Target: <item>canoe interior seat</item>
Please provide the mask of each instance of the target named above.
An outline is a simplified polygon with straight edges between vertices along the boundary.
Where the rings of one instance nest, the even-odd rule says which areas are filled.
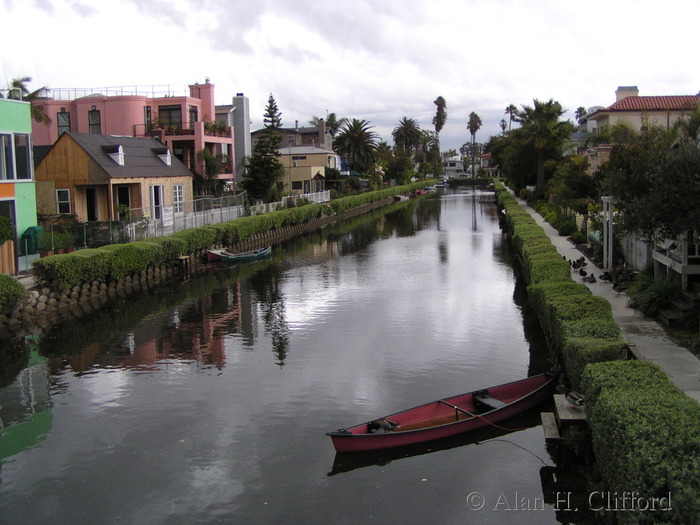
[[[473,393],[473,399],[476,405],[483,410],[493,410],[504,407],[507,403],[494,398],[489,394],[488,390],[483,390]]]

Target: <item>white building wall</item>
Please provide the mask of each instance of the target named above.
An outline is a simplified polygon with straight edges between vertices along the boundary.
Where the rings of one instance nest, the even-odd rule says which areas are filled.
[[[241,93],[232,98],[234,107],[231,114],[231,125],[234,130],[235,179],[236,187],[242,180],[242,176],[244,171],[243,164],[244,158],[252,154],[250,123],[249,99]]]

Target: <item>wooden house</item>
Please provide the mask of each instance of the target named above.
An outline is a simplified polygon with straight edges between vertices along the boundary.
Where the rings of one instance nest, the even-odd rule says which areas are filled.
[[[172,155],[169,149],[158,138],[132,137],[65,132],[38,162],[35,172],[37,201],[37,212],[42,215],[74,215],[80,222],[119,220],[127,210],[139,211],[138,215],[157,219],[161,218],[164,207],[172,207],[175,214],[184,210],[185,202],[193,200],[192,173],[184,164]]]

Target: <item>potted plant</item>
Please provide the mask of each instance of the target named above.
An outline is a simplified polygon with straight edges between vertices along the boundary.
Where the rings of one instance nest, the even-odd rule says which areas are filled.
[[[72,232],[68,231],[64,231],[55,234],[55,243],[56,249],[58,253],[68,253],[74,250],[74,240]]]

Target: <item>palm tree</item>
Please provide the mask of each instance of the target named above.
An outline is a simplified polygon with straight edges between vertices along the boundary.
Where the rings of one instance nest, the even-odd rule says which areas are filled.
[[[500,123],[500,127],[501,127],[503,133],[505,133],[506,129],[508,126],[508,124],[505,119],[501,119]]]
[[[370,168],[377,161],[377,144],[378,136],[375,132],[371,131],[372,127],[369,122],[364,120],[352,119],[352,121],[347,121],[339,131],[333,142],[334,150],[345,159],[350,167],[361,172]]]
[[[419,149],[422,141],[421,130],[416,120],[412,118],[403,117],[393,131],[392,136],[394,140],[394,144],[397,150],[403,150],[410,156]]]
[[[428,130],[421,130],[421,142],[416,152],[415,158],[416,162],[435,162],[434,151],[438,145],[438,141],[436,133]],[[439,163],[439,156],[437,160]]]
[[[469,119],[467,127],[471,135],[472,139],[471,157],[472,173],[472,177],[476,176],[475,175],[474,163],[475,151],[475,137],[477,132],[480,128],[482,126],[482,122],[479,116],[474,112],[470,112]]]
[[[517,119],[518,114],[518,110],[516,106],[513,104],[511,104],[507,106],[504,113],[509,115],[509,119],[508,128],[510,132],[512,122]]]
[[[580,127],[586,122],[587,110],[583,107],[578,107],[575,113],[575,117]]]
[[[533,148],[537,157],[537,174],[535,194],[536,198],[544,197],[545,181],[545,163],[548,152],[555,152],[560,150],[562,145],[573,131],[573,126],[570,122],[558,120],[564,111],[560,103],[551,99],[545,103],[535,99],[533,107],[523,106],[522,111],[518,112],[517,121],[521,123],[521,127],[513,132],[515,140]]]
[[[335,113],[329,113],[326,120],[326,125],[333,138],[337,132],[348,122],[348,119],[344,117],[338,119]]]
[[[51,123],[51,120],[44,110],[44,106],[36,104],[36,101],[45,96],[49,89],[45,85],[34,91],[30,92],[26,84],[32,81],[32,77],[22,77],[13,79],[7,89],[8,99],[20,100],[24,100],[31,103],[31,116],[38,122],[42,122],[46,124]]]
[[[446,103],[445,99],[441,96],[438,96],[434,102],[437,107],[436,114],[432,122],[435,128],[435,132],[436,138],[439,144],[439,133],[443,128],[447,120]]]
[[[325,122],[326,128],[333,138],[338,131],[343,125],[348,121],[345,117],[338,119],[335,113],[328,113]],[[317,128],[320,125],[321,117],[313,116],[309,123]]]

